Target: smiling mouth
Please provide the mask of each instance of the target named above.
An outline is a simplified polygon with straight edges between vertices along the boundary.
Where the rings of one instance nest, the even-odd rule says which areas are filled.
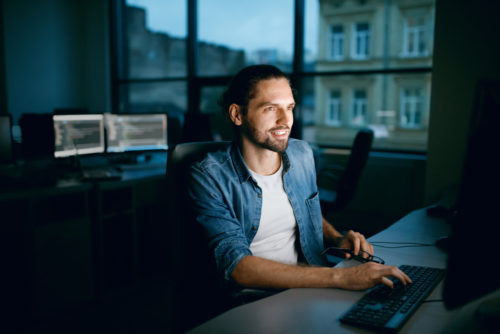
[[[285,136],[289,133],[289,129],[287,128],[277,128],[279,129],[274,129],[270,130],[270,133],[274,136],[280,137]]]

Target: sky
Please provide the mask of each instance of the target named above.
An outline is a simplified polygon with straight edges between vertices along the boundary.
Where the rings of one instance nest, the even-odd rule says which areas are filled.
[[[294,0],[287,0],[198,0],[198,38],[203,41],[228,46],[234,49],[244,49],[250,52],[258,48],[276,48],[281,51],[291,54],[293,47],[293,14]],[[147,9],[146,19],[148,28],[154,31],[167,32],[174,37],[185,37],[187,33],[186,18],[187,9],[186,5],[187,1],[173,0],[126,0],[127,4]],[[306,48],[316,54],[317,45],[318,18],[318,0],[306,0]]]

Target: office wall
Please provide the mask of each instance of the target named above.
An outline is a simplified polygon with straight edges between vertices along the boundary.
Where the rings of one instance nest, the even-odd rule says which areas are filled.
[[[431,108],[425,201],[430,203],[439,199],[447,189],[456,185],[460,182],[462,167],[466,144],[470,116],[473,106],[475,86],[478,79],[483,78],[492,78],[500,80],[500,46],[498,35],[500,28],[500,20],[498,16],[500,7],[498,2],[484,0],[476,1],[466,1],[438,0],[436,4],[435,38],[433,68],[433,80],[431,96]]]
[[[6,101],[5,75],[5,71],[4,50],[4,41],[3,24],[0,24],[0,115],[7,112]],[[0,0],[0,18],[3,18],[2,9],[2,0]]]
[[[96,0],[81,1],[53,0],[38,0],[16,1],[7,0],[2,2],[2,21],[4,34],[7,104],[7,110],[13,115],[16,123],[22,113],[43,113],[52,112],[54,108],[87,108],[93,112],[102,112],[110,110],[108,22],[107,2]]]

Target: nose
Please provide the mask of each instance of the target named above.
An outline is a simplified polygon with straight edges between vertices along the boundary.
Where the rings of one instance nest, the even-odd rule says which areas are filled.
[[[285,107],[281,107],[278,112],[277,119],[277,123],[280,124],[285,124],[291,126],[293,122],[293,110],[289,110],[289,109]]]

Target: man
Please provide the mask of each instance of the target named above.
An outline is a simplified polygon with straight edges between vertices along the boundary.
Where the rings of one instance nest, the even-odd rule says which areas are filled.
[[[389,276],[395,277],[405,284],[411,281],[407,275],[395,267],[371,262],[348,268],[329,268],[321,253],[325,246],[332,245],[352,249],[355,255],[361,251],[373,254],[373,248],[361,234],[351,231],[343,235],[330,225],[321,215],[312,150],[305,142],[289,138],[293,122],[293,112],[295,102],[289,80],[279,69],[269,65],[255,65],[243,69],[233,79],[222,99],[221,104],[236,129],[236,139],[227,150],[210,154],[203,160],[192,167],[189,191],[195,210],[196,221],[204,228],[218,270],[228,282],[235,282],[239,287],[275,289],[307,287],[327,287],[349,289],[367,289],[379,283],[392,286]]]

